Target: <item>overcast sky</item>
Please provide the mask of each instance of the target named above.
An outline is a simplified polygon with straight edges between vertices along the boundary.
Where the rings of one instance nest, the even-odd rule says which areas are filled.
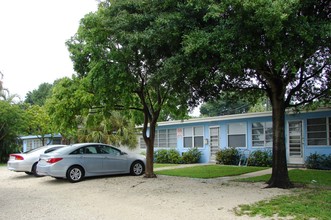
[[[38,88],[40,84],[45,82],[52,83],[57,79],[66,76],[70,76],[74,73],[72,64],[65,43],[69,38],[75,34],[78,28],[80,19],[86,14],[97,10],[97,2],[94,0],[0,0],[0,71],[4,74],[3,83],[3,87],[9,89],[11,94],[18,94],[23,100],[27,92]]]

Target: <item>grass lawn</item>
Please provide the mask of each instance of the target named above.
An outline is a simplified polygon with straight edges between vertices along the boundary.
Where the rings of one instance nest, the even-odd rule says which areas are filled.
[[[306,185],[327,186],[331,186],[331,171],[315,170],[305,170],[296,169],[292,170],[289,170],[289,176],[291,181],[295,184],[297,184],[302,185],[302,184]],[[250,182],[265,182],[269,180],[271,175],[264,175],[262,176],[242,179],[239,181]]]
[[[182,168],[157,171],[154,173],[161,175],[178,176],[182,177],[201,178],[214,178],[228,176],[234,176],[257,171],[266,169],[268,168],[260,167],[241,167],[235,166],[213,165],[204,165],[202,166],[198,166]]]
[[[293,190],[293,195],[284,196],[280,196],[270,200],[271,201],[262,201],[252,205],[241,205],[235,209],[236,214],[241,215],[246,214],[250,216],[254,216],[259,215],[272,218],[275,215],[282,217],[291,216],[297,220],[313,219],[324,220],[330,219],[331,213],[331,171],[311,170],[290,170],[289,175],[292,182],[298,185],[304,185],[305,187]],[[243,179],[241,181],[255,182],[260,181],[266,181],[270,178],[270,174],[258,177]]]

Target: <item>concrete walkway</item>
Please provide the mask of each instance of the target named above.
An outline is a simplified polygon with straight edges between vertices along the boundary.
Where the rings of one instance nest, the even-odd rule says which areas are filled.
[[[160,171],[164,170],[177,169],[189,167],[199,166],[214,165],[216,164],[206,163],[201,164],[197,163],[195,164],[185,164],[173,165],[166,167],[154,168],[154,171]]]

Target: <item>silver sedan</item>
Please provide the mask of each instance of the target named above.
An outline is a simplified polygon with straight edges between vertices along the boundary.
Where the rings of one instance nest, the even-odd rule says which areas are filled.
[[[7,168],[12,171],[21,172],[25,172],[25,173],[30,175],[32,174],[36,176],[40,176],[36,173],[36,168],[39,158],[41,154],[46,154],[63,147],[67,145],[48,145],[46,146],[40,147],[23,153],[19,153],[11,154],[7,163]]]
[[[106,175],[131,173],[133,175],[141,175],[144,173],[146,160],[144,155],[129,154],[109,145],[97,143],[82,143],[80,144],[75,144],[62,149],[58,150],[53,153],[41,155],[37,168],[37,174],[42,175],[51,176],[57,178],[65,178],[72,182],[78,182],[85,177]]]

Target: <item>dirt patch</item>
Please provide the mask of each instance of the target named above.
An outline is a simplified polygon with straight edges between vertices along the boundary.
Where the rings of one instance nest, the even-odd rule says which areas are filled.
[[[142,177],[124,176],[111,176],[95,178],[89,178],[81,182],[73,184],[65,180],[59,180],[49,177],[36,178],[25,174],[8,171],[5,167],[0,167],[0,219],[89,219],[110,219],[115,220],[138,219],[150,220],[160,219],[183,220],[188,219],[193,220],[209,219],[260,219],[259,217],[251,218],[246,216],[238,217],[233,212],[233,208],[241,204],[247,204],[271,198],[277,195],[290,194],[289,190],[275,189],[264,189],[265,185],[261,183],[244,183],[227,181],[221,178],[217,179],[195,179],[178,177],[160,176],[154,179],[146,179]]]

